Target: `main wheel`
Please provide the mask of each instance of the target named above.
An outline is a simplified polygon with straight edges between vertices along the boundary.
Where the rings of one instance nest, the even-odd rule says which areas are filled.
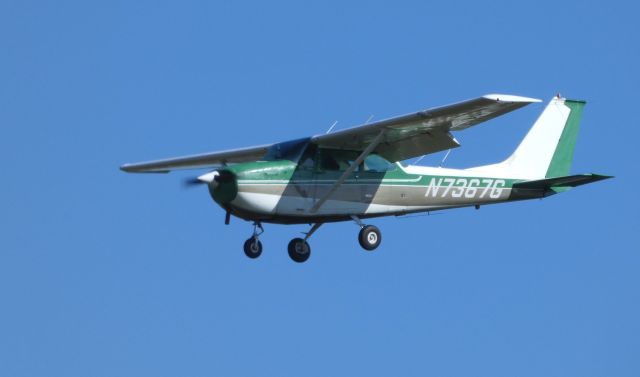
[[[358,238],[360,245],[366,250],[370,251],[376,249],[380,245],[381,241],[381,233],[379,229],[375,226],[371,225],[366,225],[360,230]]]
[[[309,244],[301,238],[292,239],[288,245],[288,253],[291,259],[297,263],[301,263],[305,262],[309,258],[311,250]]]
[[[262,252],[263,246],[262,248],[262,244],[257,238],[253,237],[251,237],[245,241],[244,246],[244,253],[245,253],[247,257],[254,259],[260,256]]]

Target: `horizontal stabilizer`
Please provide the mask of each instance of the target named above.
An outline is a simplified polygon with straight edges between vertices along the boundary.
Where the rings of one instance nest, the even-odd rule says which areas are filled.
[[[578,175],[574,175],[552,178],[515,183],[513,186],[514,189],[537,190],[541,190],[545,191],[552,190],[556,192],[566,191],[566,189],[582,185],[595,182],[606,179],[613,178],[612,176],[608,176],[595,174],[582,174]]]

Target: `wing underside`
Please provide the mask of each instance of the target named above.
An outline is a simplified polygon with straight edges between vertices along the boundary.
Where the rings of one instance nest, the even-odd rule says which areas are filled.
[[[323,147],[350,150],[362,151],[382,132],[384,137],[373,152],[381,155],[391,161],[399,161],[460,146],[450,131],[459,131],[520,108],[534,102],[540,102],[540,100],[510,95],[493,94],[450,105],[426,110],[332,133],[313,137],[310,141]]]

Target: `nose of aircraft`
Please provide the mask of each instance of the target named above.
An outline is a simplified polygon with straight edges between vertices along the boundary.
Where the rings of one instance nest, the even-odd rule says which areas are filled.
[[[217,171],[214,171],[207,173],[197,177],[196,179],[201,182],[209,184],[210,186],[214,185],[214,188],[218,186],[218,181],[217,183],[216,178],[220,176],[220,173]]]
[[[238,190],[236,175],[230,170],[223,169],[214,171],[201,175],[196,178],[192,178],[185,181],[187,187],[196,185],[207,184],[210,193],[213,199],[218,203],[225,206],[236,198]]]
[[[205,182],[208,184],[210,194],[216,202],[222,205],[228,204],[236,198],[238,191],[237,179],[235,174],[229,170],[224,169],[211,172],[198,177],[198,180]]]

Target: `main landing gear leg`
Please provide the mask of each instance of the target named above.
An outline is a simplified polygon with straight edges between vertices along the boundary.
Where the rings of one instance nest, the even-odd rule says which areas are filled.
[[[288,245],[288,254],[292,260],[298,263],[302,263],[309,259],[311,249],[307,241],[311,236],[323,223],[315,223],[312,227],[305,235],[304,239],[300,238],[293,238]]]
[[[247,257],[254,259],[260,256],[263,249],[262,244],[259,239],[259,237],[264,231],[263,227],[259,221],[255,221],[253,225],[254,225],[254,229],[253,234],[250,238],[245,241],[244,246],[244,252]]]
[[[380,230],[376,226],[364,224],[357,216],[353,215],[351,217],[361,229],[358,236],[358,240],[361,246],[366,250],[371,251],[377,248],[380,244],[382,239]]]

